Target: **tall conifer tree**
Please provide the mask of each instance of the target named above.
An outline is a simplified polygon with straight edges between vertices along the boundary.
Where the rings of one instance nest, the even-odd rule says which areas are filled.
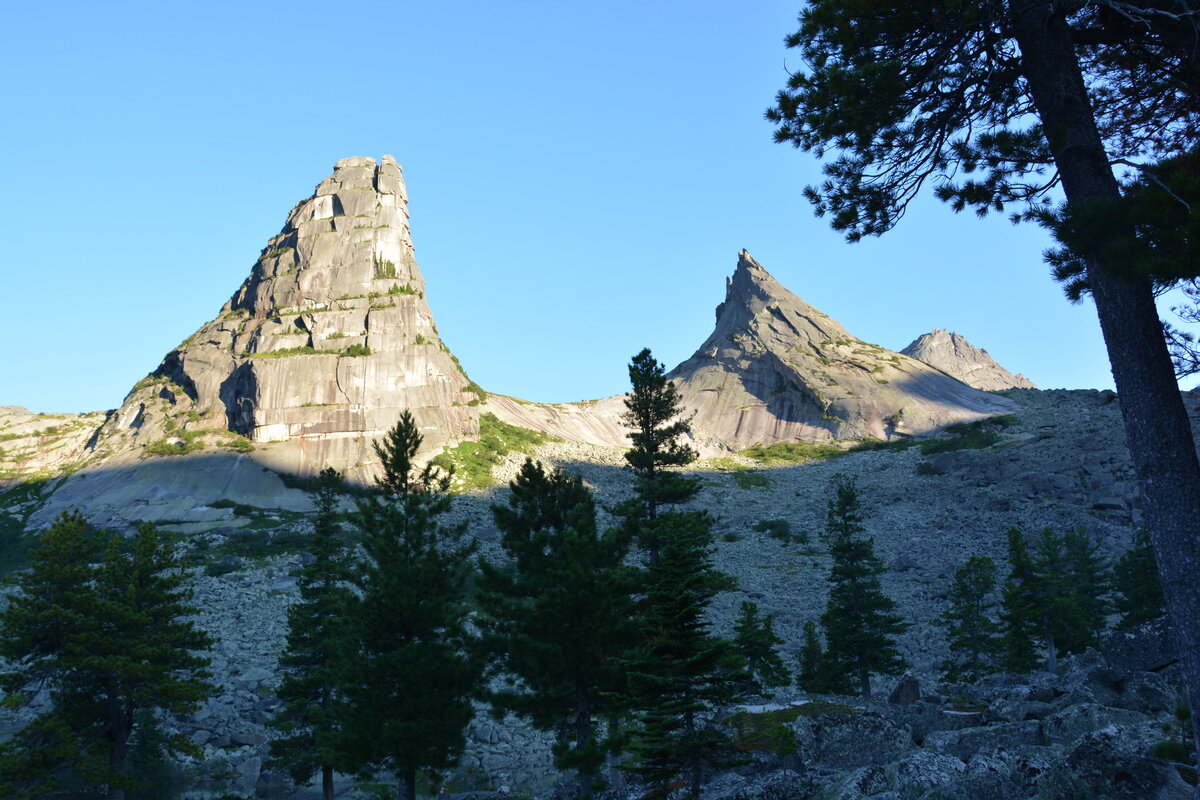
[[[948,645],[952,655],[940,665],[946,680],[970,682],[996,670],[1001,647],[1000,626],[995,618],[996,604],[994,594],[997,582],[997,570],[994,562],[988,557],[973,556],[956,571],[949,595],[950,607],[943,612],[938,621],[947,627]]]
[[[716,593],[731,586],[728,578],[713,567],[711,521],[705,512],[674,512],[658,517],[663,533],[660,557],[647,567],[641,623],[644,642],[624,664],[628,672],[630,705],[637,710],[641,727],[635,734],[632,748],[636,759],[632,768],[652,787],[649,797],[666,800],[676,779],[684,783],[689,797],[697,797],[705,771],[719,765],[728,741],[703,723],[702,715],[739,697],[748,676],[736,647],[711,633],[704,612]]]
[[[1144,529],[1139,529],[1135,535],[1133,546],[1118,561],[1115,567],[1113,585],[1116,594],[1115,609],[1121,616],[1117,627],[1129,628],[1162,616],[1166,611],[1161,582],[1149,536]]]
[[[828,689],[828,683],[825,672],[824,651],[816,629],[816,623],[811,619],[806,621],[804,628],[804,641],[798,658],[799,662],[799,670],[796,677],[797,686],[804,691],[811,693],[825,693]]]
[[[465,745],[464,729],[474,714],[470,700],[479,693],[481,668],[466,625],[468,580],[472,572],[473,544],[463,544],[466,522],[449,526],[439,521],[450,509],[450,475],[428,465],[419,471],[414,461],[422,440],[411,412],[405,411],[382,443],[375,443],[384,473],[377,483],[385,497],[369,497],[359,502],[355,520],[364,533],[364,558],[353,579],[360,598],[351,611],[355,622],[355,649],[345,668],[346,690],[343,726],[349,736],[348,752],[354,754],[356,769],[388,769],[399,778],[401,800],[415,800],[417,771],[445,769],[455,764]]]
[[[856,681],[859,692],[865,697],[871,697],[870,678],[871,674],[899,674],[906,667],[893,638],[908,628],[901,617],[894,613],[895,603],[883,593],[878,576],[884,572],[883,563],[874,555],[873,538],[863,536],[857,489],[852,479],[839,474],[834,480],[834,497],[829,501],[825,539],[828,543],[833,561],[827,580],[832,584],[826,610],[821,619],[827,645],[823,660],[827,665],[831,691],[847,691]]]
[[[761,692],[766,688],[786,686],[791,680],[777,649],[783,643],[774,630],[774,614],[760,616],[758,606],[754,603],[745,600],[740,607],[739,616],[734,625],[735,636],[734,643],[741,653],[750,676],[746,688],[753,692]]]
[[[19,578],[18,589],[0,622],[0,654],[9,660],[13,670],[2,677],[5,690],[11,694],[35,685],[49,685],[54,706],[0,748],[0,785],[8,796],[34,797],[68,788],[102,788],[108,800],[121,800],[137,785],[130,774],[130,754],[138,742],[164,742],[169,750],[194,751],[192,746],[177,739],[163,739],[156,726],[160,715],[190,712],[211,690],[204,652],[212,640],[195,626],[185,571],[172,541],[147,523],[140,526],[131,541],[91,530],[78,512],[61,515],[32,552],[32,568]]]
[[[325,800],[333,800],[333,771],[351,762],[346,756],[341,707],[343,701],[342,670],[351,643],[350,614],[356,599],[348,586],[353,574],[338,507],[343,482],[339,473],[330,467],[320,472],[313,497],[316,510],[313,520],[312,560],[304,565],[297,580],[300,600],[288,610],[287,646],[279,662],[285,673],[277,694],[285,706],[270,723],[286,735],[272,742],[270,766],[286,771],[297,783],[306,783],[319,771]]]
[[[510,676],[509,684],[491,694],[494,706],[526,717],[539,729],[556,731],[555,760],[560,769],[572,769],[578,772],[580,794],[588,798],[594,791],[606,748],[596,730],[596,721],[614,712],[610,694],[621,688],[615,660],[633,644],[636,634],[633,609],[634,574],[624,563],[630,541],[620,530],[598,531],[593,496],[580,477],[557,471],[547,474],[540,464],[527,459],[511,486],[507,504],[492,506],[493,519],[502,533],[501,546],[512,561],[508,567],[482,562],[479,588],[485,646],[495,657],[491,672]]]
[[[681,503],[693,497],[699,489],[699,481],[681,475],[669,468],[689,464],[697,458],[697,452],[679,439],[691,434],[690,419],[682,416],[684,410],[674,384],[666,378],[663,365],[654,359],[649,349],[644,349],[632,359],[629,368],[631,391],[625,398],[626,411],[621,421],[632,430],[629,435],[632,445],[624,457],[636,475],[636,502],[625,506],[621,512],[632,524],[640,545],[654,561],[662,545],[657,520],[661,506]]]
[[[1079,651],[1096,644],[1109,609],[1107,565],[1095,545],[1081,532],[1075,530],[1061,535],[1046,527],[1035,541],[1032,555],[1021,531],[1009,530],[1010,577],[1005,586],[1002,618],[1005,626],[1006,668],[1016,671],[1027,671],[1034,667],[1033,642],[1035,638],[1043,645],[1046,670],[1056,669],[1058,653]]]
[[[1003,627],[1002,639],[1004,648],[1003,668],[1012,672],[1028,672],[1037,667],[1038,659],[1035,641],[1040,629],[1040,609],[1043,603],[1041,596],[1041,585],[1026,541],[1021,531],[1014,527],[1006,531],[1010,573],[1003,586],[1001,619]]]

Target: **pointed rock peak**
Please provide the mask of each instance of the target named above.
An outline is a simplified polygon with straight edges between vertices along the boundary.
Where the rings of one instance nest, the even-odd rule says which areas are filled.
[[[672,371],[685,406],[696,412],[695,430],[700,443],[736,449],[760,443],[894,437],[927,433],[945,425],[1016,409],[1009,400],[986,395],[921,362],[858,339],[836,321],[786,289],[744,249],[732,277],[727,279],[725,300],[718,306],[715,330],[693,355]]]
[[[934,328],[930,333],[922,335],[899,352],[922,361],[975,388],[985,391],[997,391],[1013,388],[1037,388],[1034,384],[1021,374],[1014,375],[995,361],[986,350],[973,346],[967,339],[957,332]]]
[[[739,252],[738,262],[732,276],[726,279],[726,295],[724,301],[715,308],[718,323],[727,312],[737,319],[731,321],[734,325],[744,323],[747,316],[753,317],[768,309],[774,309],[777,316],[783,308],[807,318],[828,319],[827,315],[813,307],[787,289],[744,249]]]
[[[381,160],[356,156],[337,161],[331,174],[291,210],[281,231],[269,239],[244,282],[218,316],[168,355],[156,372],[132,391],[114,420],[101,434],[113,441],[113,450],[169,452],[171,442],[215,444],[241,435],[245,447],[264,447],[275,466],[310,473],[330,465],[363,480],[371,476],[376,461],[371,445],[408,408],[419,420],[427,452],[475,433],[482,391],[470,383],[438,333],[415,256],[408,222],[407,195],[400,166],[386,154]]]

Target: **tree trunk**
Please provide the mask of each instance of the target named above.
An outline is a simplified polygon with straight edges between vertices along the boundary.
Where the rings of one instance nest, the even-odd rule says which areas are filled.
[[[107,720],[107,736],[109,740],[108,757],[108,774],[122,780],[125,776],[130,728],[126,712],[114,682],[109,682],[105,703]],[[115,787],[109,782],[106,794],[107,800],[125,800],[125,789],[120,785]]]
[[[872,696],[869,671],[864,670],[860,670],[859,676],[860,690],[861,696],[866,699],[871,699]]]
[[[1149,281],[1127,279],[1105,272],[1105,265],[1090,258],[1086,277],[1096,306],[1120,402],[1128,445],[1141,491],[1145,520],[1153,544],[1190,700],[1193,728],[1200,746],[1200,580],[1200,473],[1192,433],[1173,371]],[[1031,95],[1046,130],[1068,202],[1077,205],[1118,199],[1121,195],[1098,132],[1067,23],[1054,10],[1055,3],[1009,0],[1012,21]]]
[[[334,774],[334,770],[330,765],[322,766],[322,791],[324,800],[333,800],[334,796],[334,784],[333,780]]]
[[[581,681],[577,681],[575,687],[575,745],[577,754],[583,754],[586,749],[590,749],[593,737],[593,730],[590,705],[590,699],[586,687]],[[594,762],[587,762],[578,768],[579,788],[579,793],[582,798],[591,798],[595,790]]]
[[[1045,663],[1047,672],[1055,672],[1057,665],[1057,651],[1053,631],[1049,628],[1048,623],[1045,632],[1045,642],[1046,654]]]
[[[399,800],[416,800],[416,773],[415,769],[409,768],[402,771],[401,776],[401,795]]]
[[[625,787],[625,773],[619,768],[620,757],[618,753],[609,750],[606,760],[608,784],[615,791],[623,791]],[[620,734],[620,719],[614,714],[609,716],[607,726],[608,743],[610,747],[618,738]]]

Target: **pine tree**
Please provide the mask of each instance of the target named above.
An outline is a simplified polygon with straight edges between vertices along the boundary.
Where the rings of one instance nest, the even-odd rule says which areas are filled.
[[[1121,615],[1118,628],[1130,628],[1161,616],[1166,612],[1162,587],[1154,555],[1147,532],[1140,528],[1135,535],[1133,546],[1118,561],[1115,567],[1113,585],[1117,595],[1115,607]]]
[[[809,693],[825,693],[829,691],[824,660],[824,652],[816,628],[816,623],[811,619],[805,622],[804,631],[804,641],[799,656],[799,670],[797,674],[797,684],[800,689]]]
[[[798,49],[803,66],[793,71],[767,117],[777,124],[776,138],[827,158],[824,180],[804,193],[851,240],[884,233],[898,223],[909,203],[926,188],[957,210],[1016,211],[1013,217],[1047,222],[1078,257],[1082,273],[1063,260],[1049,259],[1072,298],[1087,292],[1094,301],[1113,372],[1133,465],[1145,501],[1145,514],[1190,696],[1200,697],[1200,466],[1155,299],[1156,290],[1181,277],[1195,278],[1200,260],[1176,261],[1194,226],[1194,156],[1198,144],[1195,15],[1193,5],[1138,2],[1059,3],[1048,0],[993,0],[950,4],[933,0],[863,3],[809,0],[787,45]],[[1167,209],[1148,227],[1137,208],[1141,191],[1133,183],[1162,189],[1149,209]],[[1038,213],[1051,190],[1063,192],[1068,206]],[[1122,187],[1115,164],[1135,164],[1137,179]],[[1144,271],[1144,264],[1164,254],[1167,270]],[[1178,176],[1192,185],[1180,203]],[[1200,733],[1200,702],[1192,708],[1194,727]]]
[[[485,649],[495,656],[491,671],[509,676],[508,686],[491,694],[493,706],[528,718],[536,728],[558,732],[554,758],[559,769],[577,771],[581,796],[592,796],[606,748],[596,730],[595,720],[614,714],[611,693],[620,688],[614,660],[631,646],[636,635],[631,596],[635,587],[632,570],[624,564],[630,543],[620,530],[598,531],[593,496],[580,477],[557,471],[547,474],[541,465],[528,459],[510,485],[508,504],[492,506],[494,520],[501,533],[501,546],[512,561],[507,567],[481,562],[479,593]]]
[[[1060,534],[1047,527],[1038,536],[1032,556],[1020,530],[1009,530],[1010,577],[1005,586],[1002,618],[1005,625],[1006,668],[1015,671],[1027,671],[1034,666],[1033,641],[1035,637],[1041,641],[1045,652],[1045,668],[1052,672],[1056,667],[1059,653],[1077,652],[1096,644],[1109,609],[1107,568],[1096,547],[1083,533],[1076,531]]]
[[[734,645],[710,633],[705,611],[716,593],[730,587],[729,579],[713,567],[711,520],[705,512],[674,512],[658,516],[664,527],[660,557],[647,568],[641,623],[643,645],[622,663],[627,671],[631,697],[628,705],[637,710],[640,724],[631,747],[636,759],[631,768],[653,788],[647,797],[664,800],[671,794],[673,781],[682,780],[690,797],[697,797],[705,770],[719,765],[728,742],[721,734],[703,724],[702,715],[739,697],[748,675]]]
[[[417,771],[443,769],[453,765],[465,746],[464,730],[473,715],[471,700],[479,691],[481,667],[473,650],[474,642],[466,627],[466,595],[474,547],[462,542],[467,524],[445,525],[440,520],[450,509],[450,475],[428,465],[418,471],[414,461],[422,440],[412,415],[406,410],[382,443],[375,443],[385,473],[376,483],[385,497],[369,497],[359,501],[354,522],[363,530],[363,559],[352,580],[359,596],[350,613],[355,623],[355,646],[344,667],[345,693],[342,725],[355,770],[386,769],[397,775],[403,800],[415,800]]]
[[[741,605],[739,615],[734,627],[735,635],[734,643],[742,655],[751,678],[745,687],[748,692],[761,692],[766,688],[786,686],[790,681],[790,677],[777,650],[783,642],[775,633],[773,624],[774,618],[773,613],[760,618],[758,606],[754,603],[745,601]]]
[[[699,482],[667,469],[689,464],[697,458],[696,450],[678,440],[691,433],[690,418],[682,418],[683,408],[674,384],[665,377],[664,367],[653,358],[649,349],[644,349],[630,362],[629,371],[632,389],[625,399],[626,410],[621,421],[632,430],[629,437],[633,445],[624,455],[636,476],[636,500],[621,509],[642,548],[646,550],[651,561],[655,560],[662,545],[657,520],[661,506],[681,503],[693,497],[699,489]]]
[[[1021,531],[1014,527],[1007,531],[1008,558],[1010,570],[1002,591],[1002,605],[1001,620],[1003,628],[1002,640],[1004,649],[1003,668],[1011,672],[1028,672],[1036,668],[1038,662],[1036,638],[1041,627],[1041,587],[1027,543]]]
[[[1111,572],[1107,558],[1101,554],[1095,542],[1081,530],[1073,530],[1056,537],[1061,544],[1053,548],[1051,558],[1041,564],[1043,573],[1061,575],[1062,609],[1056,639],[1063,653],[1077,653],[1099,644],[1099,634],[1104,630],[1107,617],[1111,610]],[[1048,529],[1043,535],[1054,536]]]
[[[831,691],[843,691],[856,679],[860,693],[865,697],[871,697],[870,678],[871,674],[899,674],[906,667],[893,638],[908,628],[901,617],[893,613],[896,605],[883,593],[878,576],[884,572],[883,563],[874,555],[873,538],[863,538],[857,491],[853,479],[837,474],[834,485],[835,495],[830,501],[825,535],[833,562],[827,580],[832,584],[826,610],[821,619],[827,645],[824,660],[828,666]]]
[[[356,599],[349,588],[352,572],[351,560],[341,527],[342,517],[338,509],[340,491],[345,487],[338,471],[328,467],[319,474],[313,498],[316,512],[313,518],[312,560],[302,567],[297,581],[300,600],[288,609],[287,645],[279,662],[284,674],[277,694],[284,707],[270,723],[286,735],[272,742],[269,766],[285,771],[298,784],[305,784],[319,771],[325,800],[332,800],[334,769],[349,762],[345,755],[341,708],[343,659],[352,642],[348,619]]]
[[[997,581],[997,568],[989,557],[973,556],[956,571],[949,595],[950,607],[941,614],[939,622],[947,627],[948,644],[952,657],[944,661],[941,666],[946,680],[956,682],[972,682],[995,670],[1002,645],[1000,634],[1001,627],[995,619],[996,603],[994,597]]]
[[[3,677],[3,689],[14,694],[29,686],[48,685],[54,706],[4,744],[0,758],[0,786],[11,796],[35,797],[65,789],[102,788],[109,800],[124,800],[126,791],[137,787],[130,773],[130,752],[141,741],[157,741],[174,751],[193,752],[194,748],[177,738],[164,739],[157,729],[160,715],[190,712],[213,689],[207,682],[207,658],[199,654],[213,643],[189,618],[196,613],[185,585],[189,578],[170,539],[144,523],[128,543],[115,535],[93,532],[77,511],[60,516],[32,552],[32,568],[20,576],[17,590],[0,624],[0,653],[14,669]]]

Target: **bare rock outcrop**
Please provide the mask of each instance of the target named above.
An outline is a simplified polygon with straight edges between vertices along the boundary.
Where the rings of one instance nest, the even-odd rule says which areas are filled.
[[[239,448],[262,447],[254,459],[279,469],[308,474],[330,465],[360,480],[372,475],[377,463],[371,445],[409,408],[417,418],[428,453],[477,434],[479,389],[469,381],[438,334],[415,257],[408,223],[407,196],[400,166],[388,155],[380,162],[358,156],[341,160],[310,197],[295,205],[280,233],[269,240],[244,283],[216,316],[166,356],[160,366],[134,388],[99,433],[95,445],[118,461],[209,446]]]
[[[733,449],[785,441],[827,441],[871,438],[888,440],[899,436],[925,434],[947,425],[1015,411],[1018,405],[1006,398],[987,395],[918,360],[860,340],[827,315],[790,293],[743,249],[733,276],[727,282],[725,301],[716,308],[716,328],[696,353],[669,373],[676,381],[685,406],[697,412],[693,425],[698,439]]]
[[[932,332],[922,335],[902,349],[901,353],[924,362],[973,387],[985,391],[1001,391],[1013,388],[1034,389],[1038,388],[1022,374],[1013,374],[996,362],[985,349],[974,347],[959,333],[935,328]]]

